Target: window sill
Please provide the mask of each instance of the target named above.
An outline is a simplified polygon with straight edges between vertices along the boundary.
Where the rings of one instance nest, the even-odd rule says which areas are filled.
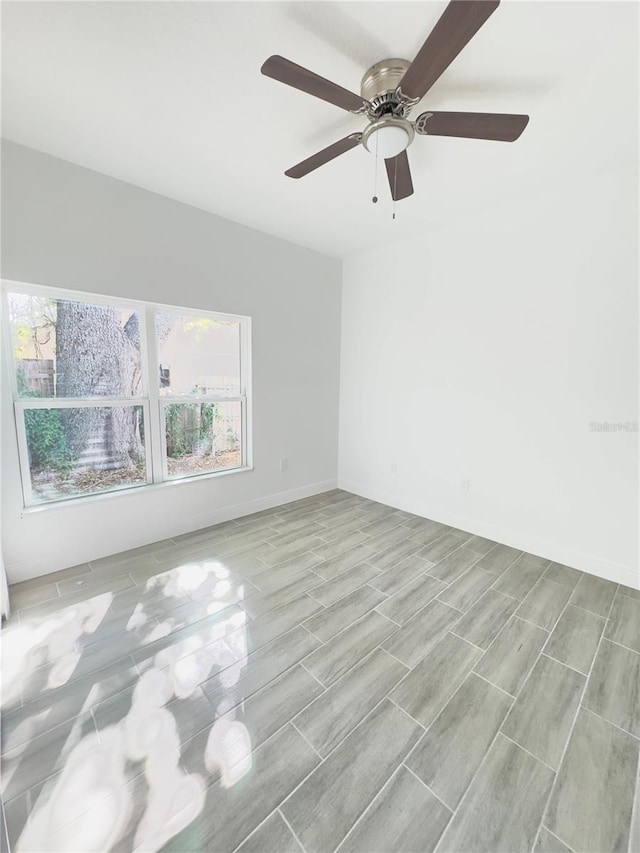
[[[47,511],[62,509],[68,507],[76,507],[116,498],[128,496],[159,492],[175,487],[218,478],[226,476],[250,472],[254,470],[253,466],[244,466],[227,470],[210,472],[193,476],[167,480],[162,482],[142,485],[131,488],[119,489],[83,497],[79,496],[56,501],[48,502],[23,508],[20,513],[20,517],[36,514]]]

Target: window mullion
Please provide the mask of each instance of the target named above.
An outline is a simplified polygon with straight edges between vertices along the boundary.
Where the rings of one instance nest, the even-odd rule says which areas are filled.
[[[146,366],[147,387],[149,402],[149,425],[152,463],[153,483],[159,483],[164,480],[163,466],[163,446],[165,439],[163,432],[159,401],[159,393],[157,341],[155,331],[155,309],[147,306],[144,311],[145,338],[146,346],[143,356]]]

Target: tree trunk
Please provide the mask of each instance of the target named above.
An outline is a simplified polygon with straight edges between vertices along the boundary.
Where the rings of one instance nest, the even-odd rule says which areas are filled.
[[[133,314],[123,329],[120,309],[63,300],[57,301],[56,333],[57,363],[56,391],[58,397],[130,397],[141,389],[141,374],[138,317]],[[133,406],[107,409],[95,408],[63,410],[68,442],[75,456],[83,450],[91,436],[101,431],[105,433],[110,449],[123,467],[133,466],[144,457],[138,410]]]

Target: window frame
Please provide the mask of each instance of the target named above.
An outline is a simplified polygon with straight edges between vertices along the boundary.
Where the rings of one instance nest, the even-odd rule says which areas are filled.
[[[32,284],[3,279],[1,283],[2,296],[2,332],[6,342],[4,356],[8,368],[18,452],[24,510],[38,510],[135,492],[141,490],[194,481],[252,470],[251,343],[251,317],[186,306],[176,306],[153,302],[106,296],[85,291]],[[17,373],[13,347],[13,332],[10,321],[8,293],[18,293],[49,298],[81,301],[138,312],[140,325],[140,343],[142,386],[140,395],[128,397],[85,397],[81,398],[23,397],[18,394]],[[100,407],[107,408],[116,406],[138,406],[142,408],[145,427],[145,460],[146,482],[117,487],[84,495],[61,496],[49,501],[35,500],[32,488],[24,413],[30,409],[52,409]],[[239,357],[240,361],[239,394],[228,394],[160,395],[159,362],[155,328],[155,312],[204,317],[238,323],[240,341]],[[170,476],[168,472],[165,415],[165,406],[174,403],[231,402],[239,400],[241,415],[241,463],[239,467]]]

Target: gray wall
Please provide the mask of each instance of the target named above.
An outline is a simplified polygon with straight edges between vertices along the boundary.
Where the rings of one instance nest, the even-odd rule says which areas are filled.
[[[13,582],[206,525],[333,486],[337,473],[338,394],[340,331],[341,262],[61,160],[5,141],[2,150],[2,279],[252,316],[253,325],[253,471],[135,491],[85,502],[23,512],[13,416],[5,371],[2,398],[2,476],[3,550],[10,578]],[[280,473],[279,458],[288,458],[288,471]]]

